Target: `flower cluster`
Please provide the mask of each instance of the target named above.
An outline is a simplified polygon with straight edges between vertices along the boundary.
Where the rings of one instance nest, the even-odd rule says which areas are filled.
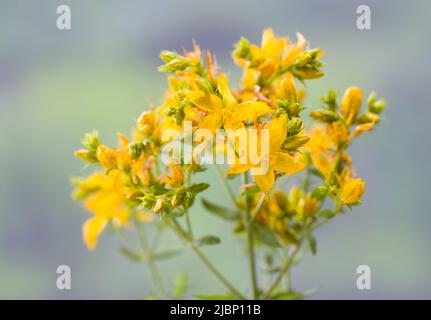
[[[308,242],[312,252],[316,252],[316,241],[312,235],[314,230],[344,210],[360,203],[366,184],[357,177],[347,150],[354,140],[375,127],[385,106],[372,92],[368,98],[366,110],[362,110],[363,92],[357,87],[348,88],[340,100],[333,89],[322,98],[322,108],[312,110],[309,114],[314,123],[307,129],[303,102],[306,95],[305,82],[323,76],[321,59],[324,51],[310,47],[304,37],[298,33],[296,43],[285,37],[277,37],[271,29],[265,29],[259,46],[242,37],[235,46],[232,56],[236,64],[243,69],[239,89],[233,90],[226,75],[220,71],[215,59],[209,51],[202,53],[201,48],[194,42],[192,51],[162,51],[160,56],[164,63],[158,70],[169,74],[168,89],[160,106],[141,113],[129,138],[118,132],[118,147],[109,147],[100,142],[97,132],[87,134],[83,141],[84,148],[75,152],[76,156],[88,163],[95,165],[100,169],[85,179],[73,179],[75,190],[73,195],[93,215],[83,224],[83,239],[89,249],[95,248],[100,233],[110,224],[114,230],[139,228],[140,221],[152,221],[155,215],[161,216],[153,224],[166,224],[208,264],[208,260],[198,248],[202,245],[219,243],[220,239],[214,236],[194,237],[189,212],[197,195],[211,185],[204,183],[195,183],[195,177],[209,166],[197,161],[167,162],[160,159],[163,148],[174,140],[180,144],[190,143],[191,147],[204,143],[223,156],[230,150],[234,152],[236,161],[224,172],[218,171],[232,203],[231,208],[203,199],[202,204],[210,212],[235,223],[235,232],[246,235],[251,264],[252,298],[282,298],[293,291],[290,287],[283,293],[279,285],[303,242]],[[256,245],[264,251],[269,247],[284,250],[287,258],[276,268],[279,272],[274,282],[265,292],[260,285],[256,273]],[[254,148],[260,150],[257,162],[246,155],[245,161],[240,161],[239,143],[228,144],[223,148],[214,147],[213,142],[220,130],[245,131],[247,150]],[[210,269],[235,298],[245,298],[211,264]],[[251,129],[259,133],[266,129],[270,139],[265,149],[256,147],[264,143],[263,134],[252,140]],[[186,136],[200,129],[206,129],[211,134],[187,141]],[[239,176],[243,178],[240,190],[234,190],[230,181]],[[181,133],[175,138],[164,138],[165,130],[177,130]],[[267,171],[256,173],[253,169],[259,166],[265,161]],[[127,250],[127,255],[137,258],[142,255]],[[154,252],[146,253],[147,261],[155,257]],[[184,122],[192,123],[188,131],[183,129]],[[275,264],[273,257],[265,260],[267,264]],[[300,172],[299,179],[289,178]],[[327,206],[330,199],[334,205]],[[164,292],[160,287],[159,296]],[[282,187],[288,183],[290,188]]]

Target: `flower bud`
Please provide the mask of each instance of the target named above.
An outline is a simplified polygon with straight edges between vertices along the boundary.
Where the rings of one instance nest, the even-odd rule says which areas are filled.
[[[317,211],[319,205],[319,201],[311,196],[312,195],[308,194],[305,196],[303,212],[304,217],[310,217],[314,215]]]
[[[286,211],[287,209],[287,198],[286,194],[282,191],[278,189],[276,190],[275,190],[273,194],[273,198],[275,201],[278,207],[279,208],[283,211]]]
[[[385,109],[386,105],[385,101],[381,100],[379,100],[377,101],[371,105],[369,105],[369,111],[376,114],[379,114]]]
[[[363,97],[362,96],[362,92],[359,88],[355,87],[349,87],[345,92],[341,104],[341,113],[344,117],[349,125],[353,123],[357,114],[361,107]]]
[[[172,51],[166,50],[162,50],[160,53],[160,57],[164,62],[168,63],[177,58],[178,57],[178,53]]]
[[[235,49],[233,52],[233,56],[238,58],[245,59],[249,58],[251,53],[250,50],[250,43],[246,38],[242,37],[241,38],[235,45]]]
[[[137,130],[144,135],[152,135],[150,134],[154,131],[156,124],[156,116],[153,110],[149,110],[151,111],[146,111],[141,114],[137,122]]]
[[[111,169],[117,166],[117,151],[108,147],[104,145],[99,145],[97,149],[97,158],[102,166],[106,169]]]
[[[153,209],[154,213],[159,213],[163,212],[166,207],[166,201],[165,203],[164,199],[161,198],[157,200],[155,204]]]
[[[298,134],[287,138],[284,142],[282,146],[283,149],[287,151],[292,151],[296,150],[300,147],[307,143],[310,139],[310,137],[306,134]]]
[[[95,153],[85,149],[82,149],[75,151],[74,155],[82,160],[83,160],[90,163],[95,163],[97,162],[97,158],[95,154]]]
[[[100,143],[97,130],[92,132],[93,133],[87,133],[82,141],[82,143],[89,151],[96,152],[97,148],[98,147]]]
[[[372,123],[376,124],[376,123],[380,122],[380,117],[378,114],[370,112],[366,112],[360,116],[357,121],[357,123],[362,124],[368,123]]]
[[[317,109],[319,110],[312,111],[310,114],[311,117],[316,120],[319,121],[327,123],[330,123],[339,120],[339,117],[336,112],[330,110],[324,109]]]
[[[298,134],[303,128],[303,124],[301,119],[298,117],[293,117],[293,118],[289,120],[288,127],[288,134],[291,136]]]
[[[350,205],[354,204],[360,200],[365,190],[365,183],[361,180],[363,179],[357,178],[359,179],[354,179],[347,182],[343,185],[341,189],[340,198],[341,202],[345,204]]]

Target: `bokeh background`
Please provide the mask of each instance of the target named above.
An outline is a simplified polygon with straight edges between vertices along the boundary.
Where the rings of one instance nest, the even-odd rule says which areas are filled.
[[[304,264],[293,271],[294,288],[302,290],[318,288],[312,299],[336,298],[353,299],[431,298],[431,255],[429,166],[431,125],[430,54],[431,1],[285,1],[190,1],[101,1],[23,1],[1,0],[0,8],[0,298],[45,299],[105,298],[132,299],[150,294],[150,284],[145,267],[128,261],[118,254],[119,241],[105,232],[96,251],[88,253],[81,239],[81,224],[89,214],[70,198],[70,176],[91,173],[73,154],[85,132],[98,128],[104,142],[115,143],[115,131],[127,132],[140,113],[148,107],[148,101],[159,103],[165,87],[165,75],[157,72],[158,52],[162,49],[190,48],[192,38],[215,53],[223,70],[238,81],[240,74],[229,58],[232,45],[241,35],[259,43],[262,28],[272,27],[277,34],[294,36],[295,31],[301,31],[312,44],[325,50],[326,78],[310,82],[309,104],[318,105],[320,96],[333,86],[341,92],[349,85],[358,85],[368,92],[374,89],[389,102],[382,123],[372,135],[366,135],[353,146],[352,152],[358,174],[368,183],[364,203],[351,214],[339,217],[318,232],[318,256],[306,258]],[[243,290],[248,288],[243,248],[233,237],[229,226],[196,207],[192,213],[196,232],[203,235],[210,232],[221,237],[224,244],[204,249],[229,278]],[[186,252],[174,260],[160,263],[165,281],[184,271],[190,274],[189,285],[193,292],[204,293],[220,292],[222,288],[191,253]],[[56,27],[56,7],[61,4],[69,4],[72,11],[72,31],[59,31]],[[56,267],[62,264],[70,265],[72,272],[72,290],[59,291],[56,287]],[[370,265],[372,272],[372,290],[356,290],[356,267],[362,264]],[[372,29],[364,31],[356,29],[356,9],[361,3],[371,6]],[[212,199],[225,196],[215,183],[206,195]],[[214,179],[210,172],[204,179]]]

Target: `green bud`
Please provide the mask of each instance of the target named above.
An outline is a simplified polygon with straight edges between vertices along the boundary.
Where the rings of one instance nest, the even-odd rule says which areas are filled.
[[[98,162],[98,160],[95,152],[83,149],[81,149],[76,151],[75,151],[74,155],[82,160],[83,160],[90,163],[94,163]]]
[[[295,135],[300,132],[303,128],[303,124],[301,119],[298,117],[294,117],[288,121],[288,134],[291,136]]]
[[[287,151],[292,151],[296,150],[300,147],[302,146],[310,140],[310,138],[308,135],[304,134],[299,134],[287,138],[284,142],[281,148]]]
[[[329,106],[328,107],[331,111],[335,111],[337,108],[337,98],[336,93],[334,89],[330,89],[327,95],[328,96],[323,96],[322,95],[321,100],[325,105]]]
[[[249,59],[251,54],[250,47],[250,43],[246,38],[242,37],[241,38],[235,45],[235,49],[233,53],[234,56],[239,58],[248,59]]]
[[[135,160],[139,158],[143,150],[143,146],[142,143],[133,143],[129,145],[129,148],[131,152],[132,159]]]
[[[160,52],[160,57],[164,62],[168,63],[177,58],[179,54],[173,51],[163,50]]]
[[[356,123],[360,124],[371,123],[377,123],[380,121],[380,117],[378,114],[370,112],[366,112],[360,116],[356,121]]]
[[[186,68],[190,66],[190,62],[180,56],[177,57],[166,64],[159,67],[158,70],[162,72],[170,72],[172,73],[178,71],[182,71],[186,69]]]
[[[330,123],[339,120],[339,117],[337,113],[333,111],[325,109],[317,109],[319,110],[312,111],[310,114],[311,117],[316,120],[319,121],[327,123]]]
[[[317,199],[317,200],[321,201],[325,198],[328,193],[328,187],[325,185],[320,185],[315,188],[312,193],[312,197]]]
[[[379,114],[385,109],[386,105],[385,101],[381,100],[376,101],[376,102],[369,106],[369,111],[376,114]]]
[[[100,142],[97,131],[94,131],[90,133],[86,133],[84,138],[82,141],[82,143],[88,150],[93,152],[96,153],[98,147],[100,143]]]
[[[154,213],[162,213],[166,207],[166,203],[164,199],[160,198],[156,201],[156,202],[153,209]]]

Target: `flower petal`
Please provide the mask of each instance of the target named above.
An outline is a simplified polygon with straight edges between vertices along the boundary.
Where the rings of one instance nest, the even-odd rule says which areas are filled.
[[[278,152],[273,155],[273,156],[271,160],[271,166],[274,170],[285,173],[290,174],[292,174],[300,171],[304,169],[305,166],[304,162],[303,162],[287,153],[283,152]]]
[[[89,250],[93,250],[96,247],[98,238],[101,232],[102,232],[106,225],[108,220],[106,218],[98,216],[95,216],[85,221],[82,227],[83,236],[83,240]]]
[[[269,195],[273,186],[274,186],[275,180],[275,176],[274,171],[270,168],[265,175],[253,175],[253,177],[255,181],[258,186],[265,194],[267,198],[268,199],[269,199]]]
[[[215,112],[221,109],[223,105],[223,104],[222,100],[214,94],[206,93],[199,91],[192,91],[187,94],[187,98],[195,105],[199,108],[205,111],[210,112]]]

